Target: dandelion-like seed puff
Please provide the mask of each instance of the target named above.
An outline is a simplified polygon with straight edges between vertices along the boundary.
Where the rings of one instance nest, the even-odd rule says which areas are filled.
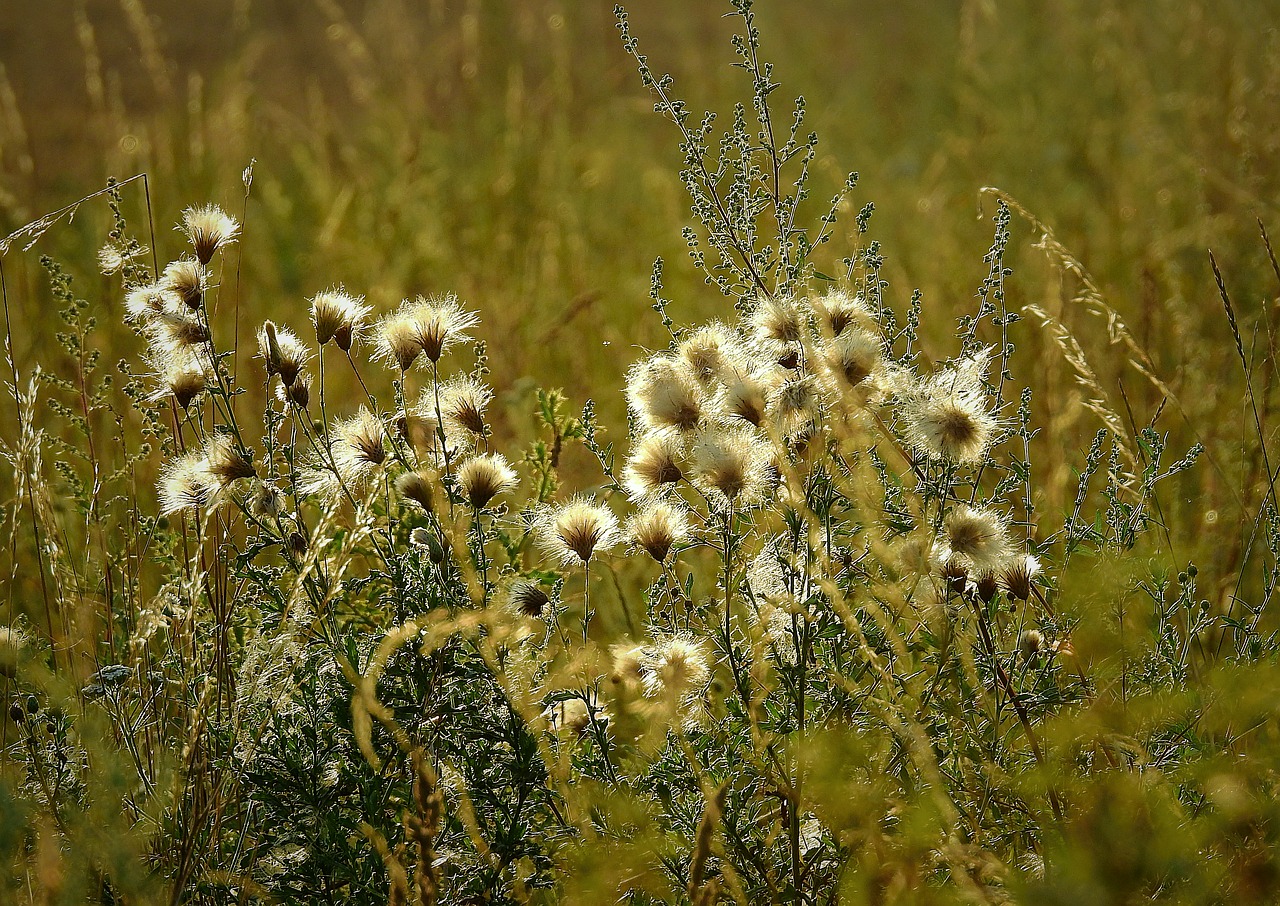
[[[240,227],[238,221],[228,215],[216,204],[185,208],[182,214],[182,222],[179,229],[187,236],[201,265],[207,265],[218,250],[237,239]]]
[[[343,352],[349,351],[359,334],[370,311],[370,307],[363,303],[363,297],[352,296],[339,286],[316,294],[311,300],[311,315],[319,346],[323,346],[332,341]]]
[[[478,323],[478,316],[461,308],[456,296],[450,295],[442,298],[428,298],[419,296],[412,300],[405,299],[399,308],[378,323],[376,357],[402,372],[408,372],[420,355],[435,364],[450,347],[471,339],[466,331]]]
[[[608,507],[596,503],[589,496],[577,495],[566,503],[547,512],[539,523],[539,538],[541,546],[548,555],[563,564],[588,563],[595,554],[608,550],[619,541],[619,528],[617,518]]]

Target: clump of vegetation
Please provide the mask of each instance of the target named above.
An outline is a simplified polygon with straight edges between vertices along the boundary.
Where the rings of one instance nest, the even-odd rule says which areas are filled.
[[[596,386],[537,392],[536,431],[521,444],[494,431],[489,347],[473,337],[480,315],[453,293],[416,295],[391,305],[321,281],[294,316],[242,326],[240,263],[255,241],[243,218],[210,203],[186,209],[178,226],[187,247],[161,268],[162,237],[132,229],[122,182],[101,192],[114,220],[98,262],[113,282],[108,326],[53,259],[42,260],[63,321],[56,365],[23,383],[10,355],[19,430],[4,443],[16,490],[7,510],[12,588],[40,589],[41,600],[0,631],[6,709],[0,836],[7,894],[48,902],[691,903],[1266,901],[1276,882],[1272,595],[1280,536],[1273,493],[1254,524],[1266,562],[1258,595],[1216,612],[1166,535],[1158,489],[1195,466],[1201,448],[1170,449],[1165,435],[1113,410],[1072,333],[1045,311],[1028,305],[1087,393],[1100,425],[1063,513],[1040,504],[1035,383],[1015,344],[1007,258],[1014,207],[999,196],[974,312],[958,320],[955,355],[931,357],[921,324],[940,317],[919,293],[896,305],[866,203],[838,233],[858,177],[816,210],[809,192],[818,139],[806,131],[803,100],[781,116],[750,1],[734,0],[735,50],[751,91],[721,132],[715,115],[697,117],[649,65],[622,9],[617,24],[644,84],[678,130],[694,220],[684,239],[721,316],[684,326],[654,264],[650,302],[668,340],[626,371],[627,425],[602,425],[591,397],[620,391]],[[1151,362],[1095,287],[1088,299],[1144,367]],[[107,368],[102,351],[119,339],[144,351]],[[843,234],[851,244],[828,275],[819,255]],[[1242,362],[1249,362],[1225,281],[1218,281]],[[1041,241],[1066,269],[1085,272],[1040,226]],[[257,347],[252,366],[240,367],[239,343]],[[41,394],[61,424],[38,417]],[[36,240],[56,216],[21,233]]]

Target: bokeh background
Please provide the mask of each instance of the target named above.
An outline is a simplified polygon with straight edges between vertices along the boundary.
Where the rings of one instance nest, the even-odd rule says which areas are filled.
[[[679,228],[688,220],[675,128],[659,116],[619,42],[611,3],[594,0],[212,0],[0,0],[0,235],[97,189],[107,177],[147,172],[161,262],[179,251],[171,226],[184,205],[214,200],[247,220],[240,262],[242,332],[266,316],[304,328],[306,296],[340,282],[384,311],[410,293],[454,291],[480,313],[502,405],[498,432],[519,438],[530,431],[533,387],[562,385],[575,405],[593,398],[613,439],[625,434],[622,375],[643,349],[664,342],[647,295],[654,258],[667,260],[667,292],[676,321],[689,324],[729,309],[690,266]],[[1163,504],[1173,559],[1208,558],[1220,597],[1232,592],[1268,480],[1261,449],[1270,429],[1274,375],[1271,330],[1280,277],[1268,261],[1259,226],[1280,236],[1280,12],[1270,0],[956,0],[762,0],[757,6],[765,50],[776,64],[781,113],[801,94],[821,140],[814,183],[814,221],[849,169],[861,175],[830,257],[851,252],[852,213],[874,201],[870,236],[883,244],[889,300],[901,311],[920,288],[932,357],[955,353],[954,319],[974,309],[995,205],[979,189],[998,186],[1032,212],[1083,265],[1154,364],[1171,396],[1137,371],[1106,321],[1075,300],[1081,280],[1043,254],[1039,231],[1017,217],[1009,255],[1011,304],[1039,303],[1072,331],[1112,406],[1137,428],[1155,420],[1177,454],[1199,440],[1209,455]],[[19,374],[50,358],[55,325],[37,254],[68,260],[78,291],[102,311],[104,350],[118,359],[133,341],[118,319],[119,289],[90,266],[109,222],[99,200],[49,231],[30,251],[13,245],[3,259]],[[634,31],[655,70],[671,72],[691,107],[728,113],[749,91],[733,60],[725,5],[709,0],[634,0],[629,6]],[[1074,495],[1074,474],[1098,425],[1061,352],[1030,319],[1015,326],[1015,380],[1036,388],[1045,511],[1060,514]],[[1244,375],[1208,263],[1213,249],[1238,312],[1262,433],[1255,430]],[[146,209],[136,183],[125,194],[135,230],[145,234]],[[12,399],[2,400],[0,418],[13,425]],[[253,159],[248,200],[241,174]]]

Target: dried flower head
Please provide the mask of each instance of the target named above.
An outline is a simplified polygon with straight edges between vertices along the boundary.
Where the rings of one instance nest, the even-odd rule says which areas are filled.
[[[134,287],[127,292],[125,298],[125,318],[133,322],[146,322],[151,318],[167,311],[171,295],[162,283],[156,282]]]
[[[985,573],[1002,571],[1008,564],[1011,553],[1011,544],[1006,526],[1002,518],[992,510],[959,505],[950,512],[944,522],[944,531],[939,558],[945,564],[962,566],[968,575],[979,576]]]
[[[12,680],[17,677],[18,669],[29,646],[29,641],[26,635],[19,627],[11,625],[2,625],[0,629],[0,675]]]
[[[523,616],[537,618],[543,616],[551,599],[536,581],[521,577],[512,581],[508,591],[508,605],[513,612]]]
[[[278,517],[284,509],[284,496],[275,485],[269,482],[262,481],[257,483],[248,500],[248,509],[251,514],[260,519],[272,519]]]
[[[879,340],[872,334],[860,328],[855,327],[844,330],[829,341],[824,343],[822,349],[822,360],[829,373],[837,378],[837,386],[844,385],[855,387],[862,383],[876,370],[882,358],[882,349]]]
[[[189,308],[197,310],[203,300],[207,285],[207,275],[204,266],[195,260],[184,257],[169,263],[163,273],[161,285]]]
[[[227,214],[217,205],[209,204],[198,207],[189,207],[183,211],[181,229],[191,243],[200,263],[207,265],[218,250],[238,237],[239,223]]]
[[[332,453],[339,473],[344,480],[364,478],[373,469],[385,462],[387,453],[384,444],[384,426],[378,416],[362,406],[355,416],[335,423],[333,430]]]
[[[279,327],[267,319],[260,328],[257,335],[259,350],[259,356],[263,359],[267,377],[278,374],[285,385],[292,385],[310,357],[310,352],[297,336],[287,328]]]
[[[145,253],[147,249],[131,241],[126,246],[114,241],[109,241],[99,249],[97,256],[100,272],[108,276],[122,271],[129,265],[131,261]]]
[[[421,471],[403,473],[396,481],[396,488],[401,497],[416,502],[426,513],[434,513],[436,500],[435,489],[435,483],[433,477]]]
[[[297,375],[291,384],[280,383],[276,387],[277,398],[284,404],[304,411],[308,407],[310,400],[310,377],[303,371]]]
[[[681,431],[690,431],[697,427],[703,418],[706,401],[703,390],[689,364],[665,354],[660,354],[638,364],[632,368],[627,378],[627,398],[632,411],[647,429],[670,428]]]
[[[748,505],[763,497],[768,487],[772,454],[770,445],[748,426],[714,425],[700,432],[694,442],[692,452],[694,481],[699,487],[731,504]]]
[[[1033,629],[1023,630],[1018,639],[1018,651],[1024,661],[1031,661],[1046,647],[1044,636],[1040,631]]]
[[[757,339],[771,344],[794,344],[800,342],[804,334],[804,314],[794,299],[787,297],[771,297],[759,301],[749,315],[749,322]]]
[[[428,298],[419,296],[412,300],[405,299],[398,309],[380,321],[377,328],[378,338],[377,357],[406,373],[420,354],[433,363],[438,362],[444,352],[454,345],[471,339],[466,331],[479,322],[476,315],[463,309],[455,296],[449,295],[441,298]]]
[[[578,736],[585,734],[594,721],[602,725],[607,725],[608,721],[607,711],[595,704],[594,699],[590,705],[584,698],[578,697],[570,698],[554,703],[545,710],[543,716],[547,718],[553,730],[558,731],[566,730]]]
[[[172,356],[194,351],[208,342],[210,336],[206,325],[188,309],[174,309],[167,306],[160,310],[152,311],[144,322],[144,329],[153,353],[158,356]]]
[[[439,389],[440,411],[447,424],[480,437],[486,435],[485,411],[493,396],[489,387],[474,378],[465,376],[452,379],[444,383]],[[427,397],[432,392],[428,390],[424,392],[422,405],[425,409],[435,403]]]
[[[151,357],[158,381],[156,388],[147,396],[150,401],[160,401],[172,396],[179,408],[185,411],[196,398],[206,390],[213,372],[211,359],[205,347],[192,347],[172,351],[165,355]]]
[[[987,410],[981,378],[988,361],[984,354],[954,367],[943,369],[905,394],[901,410],[906,439],[917,450],[932,458],[955,463],[970,464],[980,462],[994,439],[997,426],[996,419]]]
[[[339,349],[345,352],[350,350],[362,327],[370,309],[363,301],[363,297],[353,297],[339,286],[316,294],[311,300],[311,316],[316,332],[318,346],[324,346],[332,340]]]
[[[812,375],[785,381],[777,386],[770,395],[768,406],[768,413],[783,434],[790,434],[814,422],[820,415],[822,400],[816,380]]]
[[[594,499],[579,494],[566,503],[547,512],[540,521],[538,528],[540,543],[545,552],[566,566],[575,562],[587,563],[595,554],[609,549],[617,543],[619,534],[616,516],[608,507],[594,503]]]
[[[1016,558],[999,574],[999,582],[1011,599],[1026,601],[1031,595],[1033,580],[1041,573],[1041,567],[1038,559],[1034,555],[1028,554],[1021,557]]]
[[[823,332],[833,337],[841,337],[848,328],[857,328],[874,334],[879,329],[876,319],[864,300],[859,296],[852,296],[843,290],[833,289],[811,302]]]
[[[256,471],[250,459],[230,434],[213,433],[208,436],[203,449],[206,470],[220,491],[238,479],[256,477]]]
[[[649,670],[649,663],[654,653],[647,646],[622,643],[611,647],[610,652],[613,663],[611,678],[612,682],[633,693],[639,691]]]
[[[518,477],[502,454],[486,454],[469,458],[459,466],[456,475],[459,490],[463,497],[475,508],[483,508],[497,495],[511,491],[518,484]]]
[[[681,341],[676,350],[677,357],[687,364],[694,377],[705,386],[722,379],[739,365],[743,356],[736,336],[730,328],[716,320],[700,327],[689,334]]]
[[[683,507],[660,501],[648,504],[627,521],[626,534],[635,549],[644,551],[659,563],[664,562],[674,547],[687,541],[690,531],[687,513]]]
[[[759,428],[764,421],[768,405],[768,397],[778,382],[771,371],[734,371],[728,378],[718,401],[718,408],[730,417],[738,419]]]
[[[669,430],[659,430],[646,434],[632,451],[624,467],[623,481],[632,499],[642,499],[678,482],[683,478],[682,463],[684,455],[683,442],[676,432]]]
[[[646,693],[655,698],[664,698],[670,701],[686,703],[703,692],[710,680],[711,673],[707,653],[703,644],[690,637],[678,635],[655,645],[646,664],[647,669],[644,680]]]
[[[169,463],[162,469],[158,484],[160,510],[162,515],[170,515],[185,509],[201,509],[210,504],[217,490],[217,485],[210,473],[203,452],[193,451],[182,455]]]

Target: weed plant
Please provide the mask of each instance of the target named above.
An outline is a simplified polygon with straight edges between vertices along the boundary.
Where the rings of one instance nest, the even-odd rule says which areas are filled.
[[[939,316],[921,292],[898,298],[852,173],[832,199],[812,197],[817,146],[802,99],[782,107],[750,0],[732,0],[733,48],[748,92],[723,118],[696,114],[649,63],[621,8],[617,26],[645,87],[677,132],[693,219],[682,238],[718,318],[685,326],[655,262],[649,301],[663,341],[626,370],[625,386],[537,390],[534,436],[514,440],[495,431],[489,345],[474,339],[479,314],[453,293],[411,294],[396,306],[319,276],[291,317],[263,320],[240,304],[255,235],[244,222],[254,169],[243,171],[241,211],[203,203],[182,211],[176,257],[169,237],[128,214],[153,188],[139,177],[79,202],[105,205],[112,220],[98,262],[112,282],[108,305],[85,302],[62,264],[40,260],[63,323],[48,366],[22,376],[8,342],[19,429],[4,440],[15,489],[7,508],[10,615],[0,641],[5,709],[0,821],[4,897],[37,902],[598,903],[1270,902],[1275,886],[1275,629],[1267,608],[1275,583],[1280,524],[1270,483],[1243,554],[1263,564],[1221,609],[1200,588],[1197,567],[1174,559],[1159,489],[1184,482],[1203,452],[1117,411],[1072,330],[1043,305],[1011,305],[1010,229],[1021,216],[1153,389],[1174,400],[1154,363],[1077,259],[1028,211],[993,189],[994,232],[970,312],[956,323],[950,358],[927,348]],[[1063,508],[1044,502],[1034,370],[1013,339],[1032,325],[1067,365],[1099,427]],[[73,206],[10,237],[3,252],[28,247],[79,209]],[[1227,285],[1214,263],[1223,307],[1247,378],[1251,361]],[[593,398],[623,397],[628,421],[604,424]],[[1259,457],[1271,482],[1263,417],[1257,415]],[[133,342],[141,358],[103,358]]]

